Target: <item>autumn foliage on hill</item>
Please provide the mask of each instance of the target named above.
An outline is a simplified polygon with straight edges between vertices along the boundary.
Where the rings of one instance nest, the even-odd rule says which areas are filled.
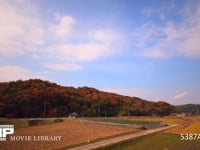
[[[104,92],[98,90],[93,88],[85,87],[78,88],[61,86],[51,82],[38,79],[32,79],[25,81],[16,81],[0,83],[0,116],[3,117],[61,117],[68,116],[70,113],[75,112],[82,116],[92,117],[103,116],[118,116],[141,115],[167,115],[175,111],[175,107],[171,105],[164,102],[156,102],[158,103],[143,100],[137,97],[132,97],[124,96],[112,93]]]

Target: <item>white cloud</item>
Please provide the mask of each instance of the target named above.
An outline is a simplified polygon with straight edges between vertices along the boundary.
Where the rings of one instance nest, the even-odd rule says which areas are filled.
[[[148,24],[143,24],[140,28],[136,29],[137,30],[133,32],[132,35],[134,38],[136,42],[137,46],[142,47],[142,48],[146,47],[146,44],[151,40],[156,40],[161,37],[162,39],[163,35],[162,30],[160,27],[147,23]]]
[[[169,54],[166,54],[165,51],[163,51],[160,49],[156,47],[154,48],[152,48],[147,50],[142,53],[142,56],[154,58],[165,58],[169,57]]]
[[[89,43],[90,44],[64,44],[52,45],[46,49],[46,50],[50,57],[52,57],[55,59],[61,60],[65,60],[71,62],[77,62],[92,61],[104,56],[108,54],[106,53],[109,53],[107,45],[105,45]]]
[[[200,15],[200,4],[199,6],[194,14],[191,14],[191,16],[189,16],[182,26],[183,26],[181,30],[179,31],[182,33],[183,41],[184,42],[180,43],[180,51],[186,55],[187,56],[200,56],[200,50],[199,46],[200,38],[200,19],[199,21]]]
[[[76,21],[72,16],[66,15],[64,15],[60,17],[57,17],[58,20],[58,24],[56,24],[52,26],[52,30],[57,37],[59,38],[63,38],[69,35],[72,30],[74,25]]]
[[[176,23],[169,22],[164,26],[163,27],[150,24],[146,24],[139,28],[137,32],[140,31],[138,36],[136,36],[138,40],[138,46],[144,48],[144,51],[141,52],[143,56],[147,57],[162,58],[167,57],[171,57],[177,55],[182,55],[190,57],[200,57],[200,50],[199,46],[200,38],[200,6],[197,7],[197,8],[189,13],[188,12],[186,16],[183,17],[186,18],[179,23],[180,24]],[[150,48],[149,45],[153,45]]]
[[[24,80],[32,78],[36,78],[41,77],[37,75],[33,75],[33,73],[29,72],[29,71],[22,67],[16,66],[1,66],[0,69],[1,78],[0,80],[6,82],[4,81],[9,81],[20,80],[18,79]]]
[[[127,96],[135,97],[139,97],[143,99],[151,100],[155,100],[154,101],[156,100],[152,98],[151,91],[147,89],[135,88],[101,88],[100,90],[104,91],[111,92],[122,95]]]
[[[178,94],[173,97],[173,99],[178,100],[176,99],[181,99],[187,96],[188,95],[190,95],[186,92],[184,92],[179,94]]]
[[[84,68],[80,65],[76,64],[54,64],[48,63],[50,64],[46,64],[47,67],[52,70],[59,71],[72,71],[81,70]]]
[[[49,61],[53,62],[51,60],[55,61],[55,63],[51,63],[51,65],[45,65],[50,69],[57,70],[61,70],[72,71],[84,69],[86,67],[78,65],[81,61],[81,63],[85,62],[98,60],[105,57],[110,56],[118,52],[116,46],[121,37],[121,34],[115,30],[109,29],[98,29],[97,30],[89,31],[84,38],[80,35],[76,37],[76,40],[85,41],[83,42],[73,43],[69,43],[62,41],[55,43],[50,44],[44,48],[45,53],[48,54],[49,60]],[[61,63],[57,64],[56,61],[63,61],[62,66]]]
[[[114,30],[110,29],[100,29],[98,30],[92,31],[88,33],[88,39],[91,41],[101,42],[111,44],[113,42],[117,42],[115,41],[121,40],[122,35],[118,32]]]
[[[69,63],[74,62],[84,62],[97,60],[103,57],[109,56],[114,54],[117,53],[116,46],[120,38],[120,34],[116,31],[111,30],[107,29],[99,29],[101,30],[97,30],[91,31],[89,32],[86,37],[83,38],[85,42],[83,43],[74,43],[76,44],[71,43],[59,42],[60,43],[51,44],[47,47],[45,49],[46,53],[48,53],[49,57],[52,57],[53,59],[62,60],[68,61]],[[77,37],[77,39],[83,40],[82,39],[82,37]]]
[[[75,28],[74,23],[77,22],[72,16],[61,16],[61,18],[59,14],[56,14],[56,19],[59,20],[58,25],[54,24],[54,27],[51,26],[51,28],[57,36],[53,39],[50,40],[54,41],[43,48],[43,49],[48,56],[49,57],[49,61],[54,60],[54,61],[58,61],[62,60],[64,64],[70,65],[72,64],[76,64],[82,62],[94,61],[114,54],[118,52],[117,49],[119,49],[117,46],[119,42],[120,41],[121,41],[122,34],[118,31],[113,29],[104,28],[98,29],[92,29],[88,31],[84,31],[85,33],[80,34],[76,31],[76,27],[79,28],[80,24],[77,24]],[[76,66],[74,70],[79,70],[84,68],[83,66],[79,67]],[[72,38],[74,42],[65,42],[69,39]],[[47,67],[52,69],[55,68],[59,68],[58,66],[56,67]],[[64,38],[66,40],[60,40],[60,38]],[[54,63],[56,65],[60,65],[55,63]],[[64,69],[67,70],[71,70],[69,69]],[[60,69],[62,68],[61,66]]]
[[[21,55],[25,55],[42,62],[42,65],[47,67],[48,69],[59,70],[79,70],[85,67],[77,64],[81,62],[93,61],[115,54],[118,41],[121,36],[117,30],[109,29],[105,28],[97,29],[92,29],[88,31],[84,31],[78,21],[73,17],[69,15],[63,14],[56,14],[53,18],[55,22],[48,22],[43,19],[38,10],[36,6],[31,1],[21,0],[16,1],[0,1],[0,45],[0,54],[4,56],[8,56],[15,57]],[[47,66],[48,62],[52,64]],[[62,67],[64,63],[65,67]]]
[[[0,50],[0,54],[3,55],[11,55],[23,53],[24,51],[31,50],[31,51],[35,50],[39,47],[38,46],[42,45],[44,41],[43,40],[44,33],[40,20],[33,14],[26,13],[26,12],[27,8],[32,9],[35,9],[29,5],[28,2],[19,1],[19,4],[18,2],[10,1],[0,1],[0,27],[1,25],[0,32],[0,46],[1,44]],[[21,8],[20,4],[24,4],[26,8],[22,9],[19,8]]]

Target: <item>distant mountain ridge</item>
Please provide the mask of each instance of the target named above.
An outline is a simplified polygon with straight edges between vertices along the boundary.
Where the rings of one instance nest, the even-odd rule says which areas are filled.
[[[199,115],[200,113],[200,104],[187,104],[183,105],[179,105],[175,106],[179,109],[180,109],[181,112],[191,115]]]
[[[61,86],[51,82],[38,79],[32,79],[24,81],[19,80],[19,81],[6,82],[0,83],[0,116],[5,117],[61,117],[68,116],[70,113],[75,112],[82,116],[92,117],[101,116],[117,116],[140,115],[168,115],[176,111],[176,107],[167,103],[162,101],[158,102],[152,102],[144,100],[140,98],[136,97],[123,96],[118,94],[100,91],[94,88],[84,87],[80,87],[78,88]]]

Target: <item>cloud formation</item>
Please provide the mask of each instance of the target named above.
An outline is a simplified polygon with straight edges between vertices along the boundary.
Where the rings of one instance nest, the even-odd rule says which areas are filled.
[[[56,63],[58,64],[47,63],[46,65],[47,67],[48,68],[52,70],[59,71],[72,71],[81,70],[84,68],[80,65],[76,64],[68,64],[70,63],[66,64],[61,63],[63,64]]]
[[[2,66],[0,67],[1,81],[11,81],[21,79],[25,80],[31,78],[37,78],[41,76],[37,75],[34,75],[34,74],[30,72],[26,69],[22,67],[16,66]]]
[[[134,37],[136,37],[138,43],[137,46],[141,48],[142,48],[142,52],[139,54],[146,57],[159,58],[166,58],[181,55],[189,57],[200,57],[200,51],[199,47],[200,37],[200,6],[199,6],[195,9],[192,11],[188,11],[187,5],[184,11],[188,12],[182,13],[184,14],[183,19],[180,23],[173,22],[167,21],[164,26],[160,26],[151,23],[145,24],[141,27],[136,30],[133,34]],[[162,12],[160,12],[160,15],[162,15]]]
[[[1,44],[0,50],[0,54],[6,56],[21,54],[25,52],[26,51],[35,51],[40,46],[44,43],[44,33],[43,28],[39,19],[36,16],[35,17],[36,13],[30,13],[26,12],[28,8],[31,12],[34,8],[33,7],[29,5],[26,1],[22,2],[7,1],[3,0],[4,1],[0,1],[0,27],[1,25],[0,32],[0,46]],[[26,8],[20,9],[22,6],[19,4],[24,4],[22,5]]]
[[[173,99],[177,100],[180,99],[181,99],[187,96],[188,95],[190,95],[186,92],[184,92],[179,94],[178,94],[173,97]]]
[[[149,100],[150,98],[152,101],[156,101],[157,100],[153,99],[151,93],[152,91],[148,89],[136,88],[101,88],[102,91],[106,91],[115,93],[120,94],[126,96],[130,96],[132,97],[137,96],[141,98],[144,98]]]
[[[46,69],[71,71],[78,70],[85,68],[85,67],[80,65],[80,62],[84,62],[93,61],[112,55],[116,53],[116,48],[115,46],[119,39],[120,35],[117,30],[110,29],[106,28],[98,28],[100,29],[93,28],[88,31],[81,28],[81,24],[72,16],[68,14],[58,14],[53,16],[54,18],[54,22],[43,21],[43,20],[39,15],[37,6],[36,6],[29,1],[0,1],[0,34],[0,55],[7,57],[13,57],[23,55],[28,55],[31,59],[35,59],[38,61],[42,60],[42,66],[46,67]],[[18,9],[24,7],[26,9]]]
[[[116,36],[113,37],[109,34],[114,33],[117,37],[117,33],[115,33],[115,31],[101,29],[101,30],[90,31],[86,37],[83,39],[87,42],[81,43],[72,43],[62,42],[50,44],[46,47],[45,48],[46,54],[47,52],[49,56],[55,59],[63,60],[71,62],[84,62],[97,60],[103,57],[111,55],[115,53],[116,52],[114,48],[113,50],[112,44],[117,41]],[[80,38],[81,41],[82,37],[78,37],[76,37],[79,39]]]
[[[76,20],[71,16],[64,15],[59,17],[56,17],[58,22],[58,23],[52,26],[52,30],[57,37],[60,38],[64,38],[68,35],[69,35],[75,24]]]

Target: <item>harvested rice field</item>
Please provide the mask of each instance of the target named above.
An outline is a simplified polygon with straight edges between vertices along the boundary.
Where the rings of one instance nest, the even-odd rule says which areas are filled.
[[[62,137],[60,141],[32,141],[34,140],[26,141],[23,140],[19,141],[10,141],[10,136],[7,137],[7,141],[1,142],[0,147],[0,149],[7,150],[16,149],[14,150],[33,149],[37,150],[46,149],[55,149],[71,145],[74,145],[82,143],[91,142],[91,141],[99,139],[117,135],[125,133],[132,132],[138,129],[128,128],[124,128],[120,127],[103,125],[95,124],[88,124],[83,123],[78,119],[64,119],[64,121],[62,122],[44,125],[33,126],[22,128],[16,128],[14,134],[10,135],[13,137],[14,136],[32,136],[30,137],[37,136],[60,136]]]

